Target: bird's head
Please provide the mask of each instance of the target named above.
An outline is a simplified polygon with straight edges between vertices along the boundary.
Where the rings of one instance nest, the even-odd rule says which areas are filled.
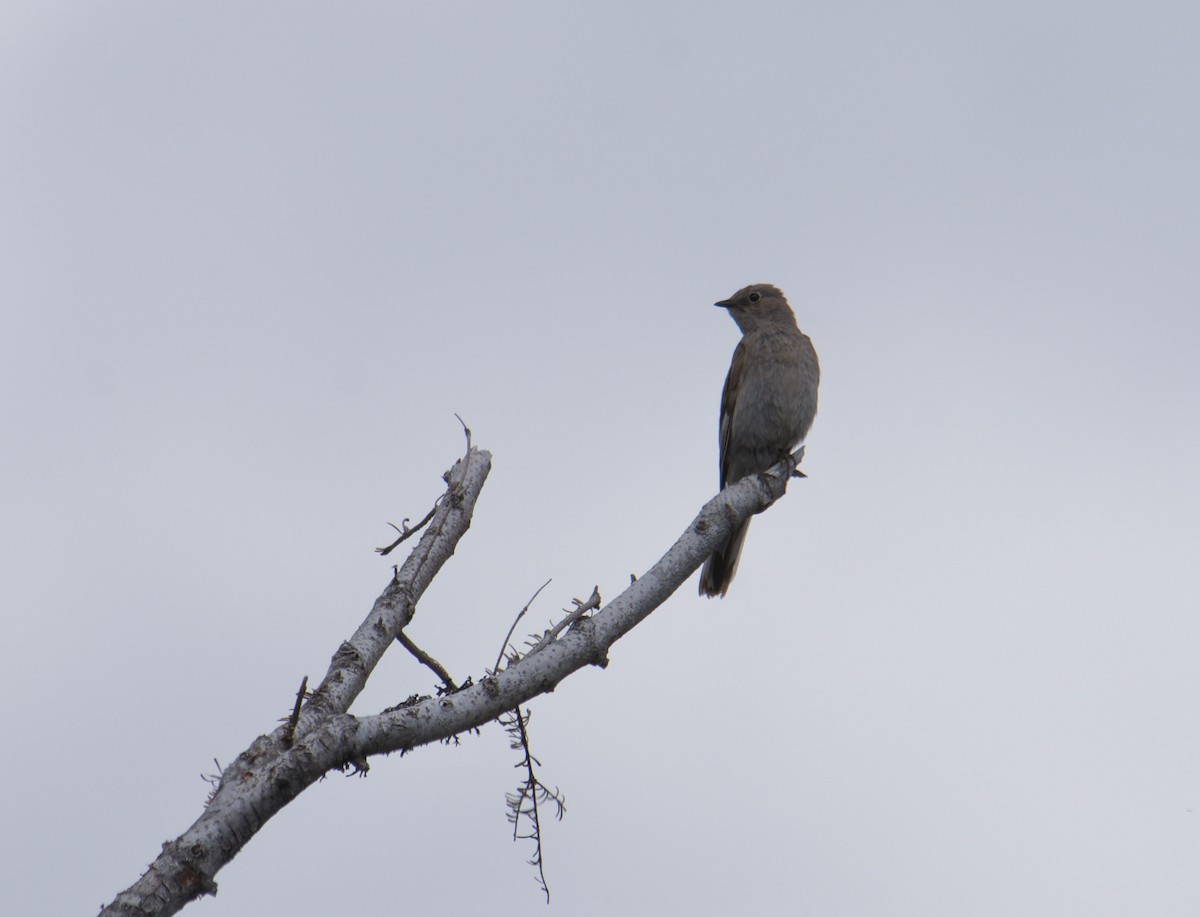
[[[782,291],[770,284],[753,284],[742,289],[726,300],[715,303],[716,306],[726,308],[744,334],[765,327],[784,325],[796,326],[794,315]]]

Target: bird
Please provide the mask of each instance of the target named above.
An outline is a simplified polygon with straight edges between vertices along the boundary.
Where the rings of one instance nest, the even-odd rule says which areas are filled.
[[[771,284],[752,284],[714,305],[727,310],[743,334],[735,349],[722,393],[719,423],[719,479],[722,490],[749,475],[767,470],[806,439],[816,415],[820,369],[817,355],[810,338],[799,329],[794,314],[781,290]],[[749,523],[749,518],[733,529],[727,541],[703,563],[698,590],[703,597],[725,596],[736,571]]]

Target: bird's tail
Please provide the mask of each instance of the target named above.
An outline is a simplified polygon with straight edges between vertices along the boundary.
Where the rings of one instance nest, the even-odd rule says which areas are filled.
[[[750,520],[748,519],[734,530],[724,547],[711,555],[704,563],[699,582],[699,594],[710,597],[719,596],[724,597],[736,572],[741,551],[747,533]]]

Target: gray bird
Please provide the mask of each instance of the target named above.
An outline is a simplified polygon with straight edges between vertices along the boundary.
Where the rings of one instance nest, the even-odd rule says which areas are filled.
[[[727,309],[743,334],[734,352],[722,395],[719,432],[721,489],[772,466],[805,439],[816,415],[820,365],[811,341],[798,327],[792,310],[780,289],[768,284],[754,284],[739,291],[729,299],[714,305]],[[704,596],[725,595],[733,578],[749,523],[748,519],[733,531],[726,544],[707,559],[700,574],[699,591]]]

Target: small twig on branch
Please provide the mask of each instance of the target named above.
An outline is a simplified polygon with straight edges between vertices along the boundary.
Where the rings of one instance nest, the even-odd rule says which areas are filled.
[[[523,714],[519,706],[498,718],[510,736],[510,747],[523,752],[523,757],[517,766],[525,769],[526,777],[515,793],[507,794],[506,799],[509,809],[508,817],[514,828],[513,838],[533,840],[535,846],[534,853],[528,862],[537,869],[537,879],[549,905],[550,893],[545,874],[541,833],[540,806],[544,803],[553,802],[557,809],[557,816],[560,820],[565,812],[565,801],[558,789],[550,790],[537,778],[534,765],[540,766],[540,761],[532,754],[527,727],[528,711]],[[551,627],[524,656],[528,658],[554,641],[557,635],[577,621],[589,610],[599,609],[601,602],[598,587],[594,587],[593,592],[586,602],[573,598],[575,607],[564,619]],[[538,595],[550,583],[549,579],[521,609],[509,630],[496,665],[498,671],[517,625]],[[520,835],[520,823],[523,818],[529,821],[531,828],[528,834]],[[513,647],[510,665],[519,657],[517,651]]]
[[[549,579],[538,588],[528,601],[524,607],[520,610],[515,619],[507,634],[493,671],[499,671],[500,665],[504,658],[505,652],[509,649],[510,641],[518,623],[527,612],[532,604],[540,593],[550,584],[551,580]]]
[[[201,774],[201,779],[210,785],[210,791],[206,799],[206,805],[211,802],[218,790],[223,769],[219,763],[218,759],[214,757],[213,762],[216,768],[216,772],[212,774]]]
[[[565,813],[565,799],[558,789],[551,790],[538,780],[533,765],[541,765],[530,750],[527,727],[528,711],[524,714],[518,707],[498,719],[509,735],[511,749],[523,751],[523,760],[516,766],[525,768],[526,779],[516,792],[507,794],[506,801],[509,808],[508,819],[514,826],[513,840],[528,839],[534,842],[535,850],[528,862],[537,869],[537,879],[549,905],[550,894],[544,870],[543,849],[541,839],[540,806],[545,803],[553,802],[556,808],[556,817],[561,820]],[[531,826],[530,833],[522,836],[519,832],[521,818],[527,819]]]
[[[472,446],[472,434],[470,429],[465,423],[459,415],[455,412],[455,416],[459,421],[462,426],[467,444],[466,453],[466,457],[470,457]],[[443,475],[443,480],[447,483],[453,485],[454,482],[451,480],[452,468]]]
[[[436,513],[442,497],[439,497],[427,515],[414,527],[409,528],[407,518],[403,519],[400,528],[391,523],[387,524],[400,533],[400,537],[386,547],[376,547],[376,552],[381,555],[387,555],[403,542],[427,525]]]
[[[308,675],[303,677],[301,685],[297,693],[292,713],[288,719],[286,727],[283,733],[282,740],[285,746],[291,746],[293,742],[297,723],[298,723],[303,702],[307,694],[307,689]]]
[[[470,429],[459,415],[456,412],[454,415],[459,421],[463,428],[467,442],[467,451],[469,454],[471,447],[471,440],[472,434]]]
[[[404,519],[399,527],[392,523],[387,524],[400,533],[400,537],[386,547],[378,547],[374,550],[381,556],[385,556],[414,534],[427,525],[436,513],[443,497],[439,497],[425,517],[415,526],[411,528],[408,525],[408,518]],[[456,412],[455,416],[463,427],[467,443],[467,447],[464,465],[469,461],[471,449],[471,431]],[[449,471],[442,478],[449,484]]]
[[[446,669],[435,659],[412,642],[412,641],[402,629],[397,636],[397,641],[403,646],[420,662],[432,670],[442,681],[448,692],[458,691],[458,687]]]
[[[560,633],[584,616],[588,611],[600,609],[601,601],[598,586],[594,586],[593,592],[586,603],[576,598],[572,600],[575,606],[562,620],[548,629],[538,641],[526,652],[525,657],[530,656],[543,649],[557,638]]]

